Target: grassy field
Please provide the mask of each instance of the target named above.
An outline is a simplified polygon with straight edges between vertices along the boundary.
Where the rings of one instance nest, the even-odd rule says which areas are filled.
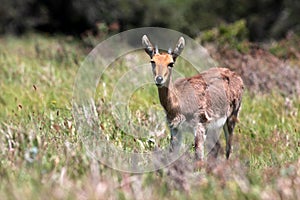
[[[210,174],[200,174],[192,169],[184,156],[172,165],[157,172],[138,174],[123,173],[109,168],[99,162],[92,160],[87,154],[77,132],[72,114],[72,94],[76,73],[88,52],[80,42],[70,37],[54,37],[33,34],[16,38],[8,36],[0,38],[0,177],[0,199],[300,199],[300,119],[299,115],[300,103],[299,97],[284,97],[276,93],[256,95],[248,91],[245,92],[242,109],[234,137],[234,148],[232,156],[228,162],[221,158],[218,167]],[[146,151],[153,147],[148,143],[148,138],[137,138],[128,137],[117,127],[109,113],[105,112],[105,106],[109,104],[109,98],[102,98],[103,85],[99,84],[97,102],[99,116],[104,134],[117,146],[126,150],[136,149]],[[137,123],[146,126],[154,122],[147,119],[152,115],[146,112],[150,104],[161,110],[154,85],[148,85],[141,91],[136,91],[132,97],[130,106],[134,111]],[[165,133],[165,137],[158,138],[150,137],[163,146],[168,143],[169,138]],[[108,83],[116,77],[109,77],[105,92],[110,93],[112,89]],[[120,68],[127,63],[120,62]]]

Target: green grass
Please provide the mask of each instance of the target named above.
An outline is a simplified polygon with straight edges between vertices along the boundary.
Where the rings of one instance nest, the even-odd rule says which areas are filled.
[[[221,159],[220,167],[210,174],[194,172],[183,165],[189,162],[179,160],[175,167],[185,169],[179,178],[172,174],[173,167],[154,172],[137,175],[119,172],[92,160],[87,154],[78,134],[72,114],[72,91],[77,71],[87,53],[78,40],[61,36],[53,37],[30,34],[20,38],[8,37],[0,38],[0,156],[0,199],[105,199],[109,197],[113,199],[259,199],[271,199],[288,198],[291,190],[292,199],[300,198],[296,192],[299,187],[300,151],[300,122],[299,118],[300,100],[296,97],[288,99],[277,94],[254,95],[247,91],[244,96],[241,114],[234,134],[234,151],[228,163]],[[162,149],[170,141],[167,132],[161,137],[150,136],[142,137],[128,136],[117,125],[109,110],[110,96],[114,83],[128,68],[128,62],[118,62],[119,71],[107,71],[105,91],[109,95],[103,96],[104,86],[100,84],[97,90],[96,103],[103,132],[107,139],[120,148],[129,151],[150,151],[154,145],[148,141],[151,137]],[[159,122],[150,119],[158,112],[162,112],[154,85],[146,85],[134,92],[130,98],[129,107],[133,115],[133,122],[139,126],[153,126]],[[159,130],[166,128],[164,122],[160,121]],[[179,61],[178,67],[181,72],[185,72],[181,67],[183,61]]]

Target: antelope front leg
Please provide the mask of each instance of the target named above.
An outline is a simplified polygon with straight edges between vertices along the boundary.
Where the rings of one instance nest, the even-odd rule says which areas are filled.
[[[168,120],[168,124],[170,129],[171,135],[171,147],[170,151],[175,152],[177,152],[179,149],[181,144],[181,140],[182,138],[180,128],[179,129],[180,124],[184,122],[185,120],[185,116],[183,115],[177,115],[176,117],[171,120]]]
[[[179,148],[180,150],[181,141],[182,137],[180,131],[179,132],[178,128],[172,128],[170,129],[171,135],[171,139],[170,144],[171,142],[171,147],[170,151],[173,152],[178,152]]]
[[[203,124],[199,123],[200,124],[197,124],[194,131],[195,139],[195,154],[196,160],[203,161],[204,161],[204,151],[205,135],[205,128]]]
[[[170,129],[174,129],[179,127],[181,123],[182,124],[186,119],[185,116],[181,114],[178,114],[177,116],[170,120],[168,118],[168,125]]]

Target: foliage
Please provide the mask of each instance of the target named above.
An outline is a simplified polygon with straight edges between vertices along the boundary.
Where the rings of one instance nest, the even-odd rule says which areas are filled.
[[[267,40],[270,38],[282,38],[291,30],[299,34],[299,13],[300,5],[298,1],[292,0],[268,0],[262,1],[254,0],[239,0],[235,1],[229,0],[212,1],[206,0],[188,0],[184,1],[172,0],[164,0],[153,3],[151,0],[142,0],[138,1],[132,0],[88,0],[84,1],[78,0],[63,0],[56,2],[49,0],[37,1],[39,0],[4,0],[1,5],[0,10],[0,33],[23,33],[32,29],[52,33],[62,32],[63,33],[78,35],[88,30],[98,31],[97,24],[102,23],[109,27],[110,30],[116,31],[121,31],[144,26],[156,26],[174,29],[185,33],[193,37],[197,36],[204,30],[227,23],[231,23],[245,18],[250,40]]]
[[[199,37],[201,43],[212,42],[213,42],[219,46],[229,46],[234,49],[236,49],[242,52],[244,52],[248,50],[247,46],[248,30],[246,26],[246,21],[244,20],[241,20],[237,21],[232,24],[227,25],[223,24],[218,27],[202,32],[200,36]]]
[[[279,41],[273,41],[270,46],[269,49],[270,52],[276,56],[282,59],[290,59],[295,61],[299,60],[300,56],[299,51],[300,53],[300,49],[299,36],[292,33],[290,33],[287,38],[283,39]]]

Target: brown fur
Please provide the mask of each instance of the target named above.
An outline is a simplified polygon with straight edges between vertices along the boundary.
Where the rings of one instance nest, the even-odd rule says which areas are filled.
[[[163,104],[169,104],[173,105],[175,101],[177,106],[178,103],[179,109],[178,106],[175,112],[182,113],[187,117],[189,116],[194,117],[195,112],[198,116],[199,120],[203,123],[209,122],[209,118],[212,118],[225,115],[229,117],[233,110],[233,107],[241,101],[243,89],[243,82],[241,78],[233,72],[226,68],[212,68],[210,69],[190,78],[185,78],[176,80],[173,87],[171,80],[168,87],[174,89],[173,93],[177,95],[171,95],[171,98],[169,102],[161,101],[162,105],[167,108],[169,106]],[[165,99],[166,97],[165,93],[160,92],[160,99]],[[174,112],[171,108],[167,113]],[[165,90],[164,88],[159,88],[158,91]]]
[[[171,130],[171,140],[172,148],[177,145],[177,142],[181,137],[178,129],[181,123],[186,122],[194,128],[195,136],[195,149],[197,158],[203,161],[205,135],[211,136],[219,127],[221,122],[225,133],[226,143],[226,157],[228,158],[230,154],[233,130],[234,129],[241,103],[243,90],[244,88],[242,79],[235,73],[226,68],[212,68],[192,77],[177,79],[173,84],[172,79],[172,65],[185,46],[184,38],[180,38],[173,52],[169,54],[160,54],[157,50],[154,54],[154,48],[146,36],[143,36],[143,42],[145,49],[151,58],[155,82],[157,77],[163,78],[162,84],[158,85],[158,89],[160,101],[166,112],[168,124]],[[209,147],[211,151],[209,153],[210,157],[217,157],[220,147],[218,138],[212,137],[212,141]]]

